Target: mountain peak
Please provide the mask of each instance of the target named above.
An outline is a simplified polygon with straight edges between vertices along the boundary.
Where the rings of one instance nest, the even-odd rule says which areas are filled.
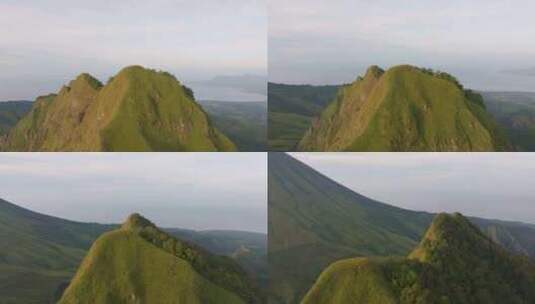
[[[69,87],[72,89],[77,88],[88,86],[92,88],[92,89],[99,90],[103,85],[100,81],[88,73],[81,73],[73,80],[69,83]]]
[[[365,78],[371,77],[375,78],[379,78],[385,71],[383,69],[376,65],[371,65],[367,70],[365,76]]]
[[[138,213],[134,213],[130,215],[129,215],[126,221],[122,224],[121,228],[125,230],[129,230],[142,229],[146,227],[155,227],[154,223],[144,217]]]

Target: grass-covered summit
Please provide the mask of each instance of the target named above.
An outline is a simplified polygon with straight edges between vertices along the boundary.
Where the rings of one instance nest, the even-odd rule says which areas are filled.
[[[31,110],[9,133],[2,149],[10,151],[232,151],[236,149],[234,144],[224,135],[213,126],[204,110],[195,100],[192,91],[181,83],[171,74],[144,68],[140,66],[131,66],[123,69],[105,85],[90,75],[85,73],[80,75],[57,93],[37,98]]]
[[[535,265],[524,257],[511,255],[485,235],[467,219],[459,214],[440,214],[435,217],[420,244],[407,258],[357,258],[341,260],[331,265],[322,273],[315,284],[307,294],[302,303],[367,303],[396,304],[415,303],[438,304],[445,303],[449,304],[510,303],[526,304],[535,302]]]
[[[159,229],[150,221],[137,214],[132,214],[119,229],[103,234],[92,246],[73,279],[65,291],[59,303],[210,303],[263,303],[256,288],[243,269],[230,258],[214,255],[195,245],[176,239]]]
[[[451,75],[441,72],[436,72],[407,65],[400,65],[385,71],[376,66],[370,67],[364,76],[351,83],[340,88],[335,99],[325,108],[318,119],[314,121],[298,145],[298,150],[309,151],[485,151],[508,150],[510,146],[506,139],[486,110],[481,95],[466,89]]]

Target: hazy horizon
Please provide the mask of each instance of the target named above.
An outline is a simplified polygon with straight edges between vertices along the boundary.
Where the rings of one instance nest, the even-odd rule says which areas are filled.
[[[334,2],[327,2],[319,0],[297,0],[290,3],[280,0],[271,0],[268,5],[269,23],[268,46],[269,68],[269,81],[290,84],[341,84],[353,81],[371,65],[377,65],[386,68],[401,64],[408,64],[445,71],[455,76],[468,88],[489,91],[535,91],[535,39],[535,22],[531,15],[535,7],[535,3],[527,0],[518,0],[513,3],[495,0],[485,1],[436,1],[410,0],[399,6],[387,0],[380,0],[372,2],[343,0]]]
[[[104,223],[122,223],[129,214],[138,212],[161,227],[201,230],[237,230],[267,233],[267,157],[265,153],[42,153],[1,153],[0,158],[0,198],[36,212],[76,221]]]
[[[38,96],[56,92],[65,84],[84,71],[104,82],[127,65],[139,65],[172,73],[183,83],[207,81],[219,76],[257,75],[267,77],[267,9],[265,0],[228,0],[224,1],[210,0],[201,2],[161,0],[146,2],[127,2],[98,0],[74,4],[70,1],[56,0],[43,2],[35,0],[7,0],[0,3],[2,14],[0,21],[0,100],[33,100]],[[249,98],[263,99],[259,96],[230,92],[228,88],[220,91],[221,100],[245,101]],[[199,99],[213,98],[213,93],[204,98],[204,90],[198,89]]]
[[[387,204],[416,211],[439,212],[460,212],[465,215],[493,219],[516,221],[535,224],[535,209],[533,205],[535,198],[532,184],[535,165],[535,154],[529,153],[395,153],[289,153],[293,156],[334,180],[358,193]]]

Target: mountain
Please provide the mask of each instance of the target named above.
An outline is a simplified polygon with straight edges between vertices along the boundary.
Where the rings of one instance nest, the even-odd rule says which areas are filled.
[[[360,77],[352,83],[341,87],[336,97],[323,111],[318,119],[314,121],[298,145],[298,150],[307,151],[498,151],[507,150],[511,148],[505,136],[494,120],[485,109],[481,95],[466,89],[451,75],[406,65],[391,68],[385,71],[376,66],[370,67],[363,78]]]
[[[406,256],[418,243],[435,216],[431,213],[408,210],[382,203],[359,194],[337,183],[306,165],[283,153],[271,152],[268,156],[268,257],[270,269],[270,303],[298,303],[312,285],[319,274],[330,264],[343,258],[377,256]],[[514,252],[528,254],[535,257],[535,225],[475,218],[469,218],[491,237]]]
[[[4,101],[0,103],[0,136],[5,135],[31,108],[32,102],[28,101]]]
[[[248,151],[252,152],[259,151],[265,151],[267,148],[267,102],[240,102],[218,101],[209,101],[201,100],[199,102],[211,118],[214,126],[228,136],[236,145],[239,151]]]
[[[486,107],[496,120],[504,129],[511,143],[517,151],[535,151],[535,93],[531,92],[480,92],[484,99]]]
[[[75,222],[34,212],[0,199],[0,303],[13,304],[53,303],[58,300],[66,286],[72,278],[91,245],[102,233],[115,229],[119,225],[109,225]],[[164,230],[169,234],[200,246],[215,254],[228,256],[238,262],[263,289],[267,284],[267,234],[238,231],[200,231],[172,228],[168,228]]]
[[[105,231],[110,230],[114,226],[70,221],[33,212],[0,199],[0,303],[53,303],[61,286],[70,281],[77,267],[94,240]]]
[[[92,246],[70,284],[65,291],[59,303],[121,303],[125,302],[136,303],[263,303],[258,292],[244,270],[231,258],[212,254],[199,247],[184,241],[176,239],[159,229],[148,220],[137,214],[132,214],[119,229],[103,234]]]
[[[65,86],[57,93],[37,98],[30,112],[10,131],[3,149],[9,151],[233,151],[236,147],[230,140],[212,125],[209,118],[202,108],[194,99],[193,92],[169,73],[146,69],[139,66],[130,66],[122,70],[104,85],[89,74],[82,74]]]
[[[288,85],[284,84],[268,83],[268,101],[269,99],[268,112],[269,125],[268,134],[269,148],[273,151],[286,151],[293,150],[308,128],[313,118],[319,115],[330,100],[335,97],[339,86]]]
[[[459,214],[439,214],[434,219],[420,243],[407,258],[357,258],[338,261],[325,270],[303,300],[303,304],[322,303],[367,303],[371,304],[396,303],[516,303],[535,303],[535,264],[524,257],[512,255],[485,235],[467,219]]]

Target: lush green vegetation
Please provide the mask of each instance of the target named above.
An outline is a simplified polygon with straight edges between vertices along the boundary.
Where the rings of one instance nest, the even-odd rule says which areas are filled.
[[[333,181],[304,164],[283,153],[270,153],[268,157],[268,185],[269,189],[268,204],[269,212],[268,225],[269,239],[270,295],[273,303],[298,303],[310,288],[322,270],[332,263],[341,259],[350,257],[387,256],[405,256],[417,245],[433,218],[433,214],[397,208],[365,197]],[[485,233],[511,251],[535,256],[535,225],[471,218]]]
[[[293,150],[310,125],[313,117],[318,116],[326,105],[336,94],[339,86],[289,85],[268,83],[268,101],[269,99],[268,114],[269,125],[268,132],[268,137],[269,149],[273,151],[286,151]]]
[[[385,72],[377,67],[371,67],[364,77],[340,89],[336,98],[325,108],[318,121],[313,124],[300,142],[298,149],[306,151],[497,151],[507,150],[511,148],[503,133],[492,118],[486,111],[480,96],[476,93],[464,89],[455,78],[446,73],[430,71],[409,66],[396,66]]]
[[[23,303],[53,303],[58,299],[71,279],[90,246],[99,235],[117,227],[116,225],[106,225],[74,222],[40,214],[19,207],[0,199],[0,303],[14,304]],[[180,229],[167,229],[168,233],[203,247],[215,254],[228,256],[239,263],[258,283],[253,284],[265,287],[267,274],[267,262],[266,235],[262,234],[236,231],[196,231]]]
[[[10,131],[3,149],[11,151],[233,151],[236,147],[229,139],[213,126],[209,118],[202,108],[193,98],[193,92],[178,82],[175,77],[168,73],[145,69],[139,66],[132,66],[123,69],[104,86],[99,81],[87,74],[82,74],[61,89],[57,95],[51,95],[37,99],[31,111]]]
[[[214,126],[228,136],[236,145],[239,151],[266,151],[267,147],[267,102],[238,102],[216,101],[198,101],[209,115]]]
[[[523,92],[481,92],[484,98],[485,104],[488,110],[505,130],[510,141],[516,150],[521,151],[535,151],[535,93]]]
[[[0,102],[0,136],[5,135],[31,108],[33,102],[27,101],[6,101],[4,102]]]
[[[120,303],[124,302],[143,303],[147,302],[154,303],[262,303],[263,301],[254,285],[245,272],[235,261],[228,257],[214,255],[195,245],[176,239],[159,229],[149,221],[134,213],[118,230],[106,233],[95,242],[83,262],[59,303]]]
[[[483,234],[480,230],[460,214],[451,215],[441,214],[436,216],[420,244],[406,259],[388,258],[358,258],[339,261],[330,266],[323,272],[302,303],[392,303],[409,304],[418,303],[425,304],[515,303],[533,303],[535,299],[535,265],[525,257],[512,255]]]

